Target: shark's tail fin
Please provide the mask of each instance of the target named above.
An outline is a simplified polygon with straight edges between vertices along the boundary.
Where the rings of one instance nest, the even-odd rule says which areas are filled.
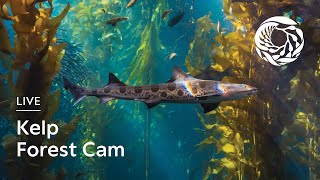
[[[74,105],[75,105],[79,102],[84,98],[87,96],[84,94],[85,90],[84,88],[77,85],[73,84],[64,77],[63,76],[64,87],[65,89],[70,91],[73,96],[74,100]]]

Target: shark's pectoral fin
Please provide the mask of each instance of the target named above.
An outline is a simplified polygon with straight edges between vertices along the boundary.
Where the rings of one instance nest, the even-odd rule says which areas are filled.
[[[150,109],[158,105],[159,103],[160,105],[160,100],[156,99],[150,99],[142,101],[147,105],[148,109]]]
[[[208,104],[201,104],[202,108],[203,108],[203,112],[206,113],[207,113],[217,108],[219,104],[220,103],[212,103]]]
[[[154,102],[156,103],[144,103],[147,105],[148,109],[150,109],[158,105],[159,104],[161,103],[157,102]]]
[[[88,96],[84,95],[80,96],[82,95],[75,95],[74,98],[74,105],[73,103],[74,106],[80,102],[80,101],[86,97]]]
[[[108,96],[104,96],[99,98],[100,99],[99,103],[101,104],[105,104],[105,103],[114,99],[114,98]]]

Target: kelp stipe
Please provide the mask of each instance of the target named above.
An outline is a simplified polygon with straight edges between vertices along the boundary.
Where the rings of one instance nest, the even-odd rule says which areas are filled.
[[[1,66],[5,69],[9,69],[12,64],[12,59],[13,59],[11,50],[12,51],[8,34],[7,30],[2,19],[0,17],[0,64],[1,62],[0,67]],[[1,72],[0,75],[0,118],[9,118],[10,112],[10,103],[12,99],[8,91],[8,76],[5,72]]]

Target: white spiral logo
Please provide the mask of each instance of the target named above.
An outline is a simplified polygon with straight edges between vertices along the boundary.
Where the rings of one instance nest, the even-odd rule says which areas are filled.
[[[303,34],[302,30],[296,27],[297,23],[291,19],[283,16],[276,16],[270,18],[263,22],[256,32],[255,37],[256,50],[259,56],[266,61],[267,61],[276,66],[280,66],[285,65],[292,62],[296,60],[300,54],[302,50],[304,45],[304,41]],[[283,45],[275,45],[271,38],[272,34],[275,30],[281,33],[285,34],[286,39]],[[275,41],[279,39],[273,39]]]

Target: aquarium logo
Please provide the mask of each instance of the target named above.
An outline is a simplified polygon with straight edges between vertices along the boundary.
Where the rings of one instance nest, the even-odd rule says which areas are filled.
[[[260,26],[256,32],[255,37],[256,50],[259,56],[266,61],[270,62],[273,65],[278,66],[282,66],[292,62],[296,60],[300,54],[302,50],[304,45],[304,41],[303,34],[302,30],[296,27],[297,23],[291,19],[283,16],[276,16],[268,19],[263,22]]]

